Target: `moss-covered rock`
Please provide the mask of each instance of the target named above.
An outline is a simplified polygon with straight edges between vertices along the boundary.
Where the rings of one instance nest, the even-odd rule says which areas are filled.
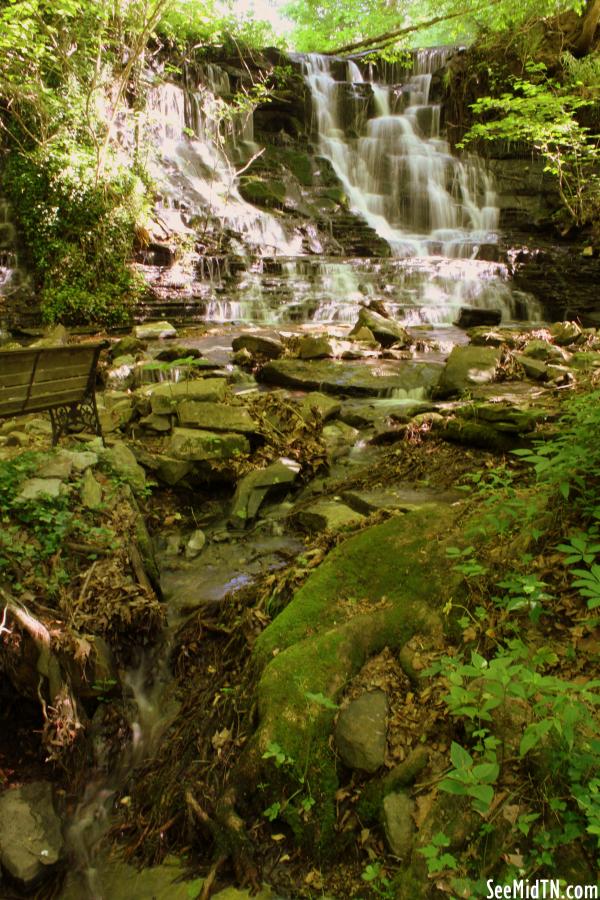
[[[260,759],[275,744],[281,748],[287,761],[277,768],[270,757],[261,764],[261,781],[267,785],[266,798],[281,805],[280,815],[289,822],[301,843],[314,845],[323,856],[339,851],[339,843],[335,834],[335,792],[338,786],[337,764],[330,745],[335,705],[349,681],[361,668],[369,657],[386,647],[399,648],[414,634],[433,631],[441,627],[438,609],[457,586],[457,577],[448,572],[445,547],[458,510],[441,506],[422,510],[364,530],[334,549],[294,597],[288,606],[259,637],[254,648],[255,663],[263,671],[257,689],[259,724],[248,751]],[[301,808],[302,799],[310,796],[316,803],[308,813]]]
[[[253,176],[250,176],[241,178],[239,188],[241,196],[248,202],[259,206],[280,208],[284,203],[286,196],[286,189],[285,185],[282,181],[274,180],[267,181]]]

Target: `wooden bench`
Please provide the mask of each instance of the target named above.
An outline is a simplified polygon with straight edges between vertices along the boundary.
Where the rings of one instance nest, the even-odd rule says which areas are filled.
[[[95,400],[96,370],[100,352],[110,344],[107,340],[99,343],[0,351],[0,418],[44,411],[49,411],[52,424],[53,446],[57,444],[61,435],[76,431],[89,430],[103,438]]]

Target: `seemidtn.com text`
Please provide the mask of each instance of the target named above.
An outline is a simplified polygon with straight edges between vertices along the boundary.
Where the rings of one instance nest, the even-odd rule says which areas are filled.
[[[487,889],[486,900],[600,900],[600,890],[598,885],[565,884],[562,880],[549,878],[532,881],[525,879],[516,879],[507,884],[497,884],[491,879],[486,882]]]

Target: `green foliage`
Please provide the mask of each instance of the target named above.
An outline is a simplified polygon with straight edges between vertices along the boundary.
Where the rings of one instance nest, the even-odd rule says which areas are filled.
[[[378,896],[390,900],[394,900],[396,893],[392,880],[386,875],[385,870],[382,864],[378,862],[372,862],[367,865],[361,874],[361,879],[370,886],[371,890]]]
[[[456,870],[458,866],[458,862],[454,855],[444,850],[451,844],[449,838],[442,832],[437,832],[432,838],[430,843],[418,851],[423,855],[426,861],[429,876],[433,876],[448,870]]]
[[[196,0],[173,0],[167,6],[157,26],[157,33],[164,40],[182,49],[193,46],[196,53],[202,47],[209,48],[222,45],[233,50],[238,49],[238,45],[259,49],[268,46],[280,46],[284,44],[283,39],[275,34],[270,23],[249,12],[240,13],[235,7],[234,0],[227,2],[217,2],[213,0],[200,3]]]
[[[563,224],[581,226],[600,223],[600,177],[598,170],[600,159],[600,136],[590,134],[590,129],[580,124],[578,115],[582,109],[591,105],[594,101],[573,79],[565,85],[547,75],[545,65],[541,63],[528,63],[525,76],[510,76],[507,90],[500,95],[479,98],[471,107],[476,117],[484,116],[484,121],[476,121],[469,130],[460,146],[479,140],[493,140],[524,141],[539,151],[545,161],[545,170],[554,178],[563,206]]]

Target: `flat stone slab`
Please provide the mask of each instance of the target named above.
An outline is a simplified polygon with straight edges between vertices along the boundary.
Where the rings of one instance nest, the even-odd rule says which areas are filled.
[[[246,454],[250,452],[250,446],[247,439],[244,435],[224,432],[219,433],[188,428],[175,428],[171,438],[168,450],[169,454],[179,460],[199,461],[208,460],[225,460],[239,454]]]
[[[168,322],[164,321],[146,323],[139,325],[134,328],[134,336],[139,340],[175,338],[177,334],[176,328]]]
[[[410,360],[398,362],[380,360],[373,364],[365,362],[356,363],[328,360],[316,360],[306,361],[290,359],[269,362],[257,377],[266,383],[339,395],[372,396],[424,399],[432,393],[441,373],[441,364],[423,363]]]
[[[347,491],[342,494],[342,498],[351,508],[364,515],[369,515],[376,512],[388,510],[399,512],[407,512],[427,506],[442,503],[452,503],[464,498],[459,492],[451,491],[437,492],[433,490],[417,489],[406,487],[402,488],[388,488],[360,491]]]
[[[271,359],[278,359],[283,353],[285,348],[281,341],[271,337],[264,335],[249,333],[244,333],[236,337],[232,342],[232,348],[235,353],[241,350],[246,350],[254,355],[261,355]]]
[[[44,496],[55,498],[59,496],[63,482],[61,478],[33,478],[25,480],[22,484],[21,489],[16,499],[20,501],[32,500],[36,500]]]
[[[146,390],[145,394],[150,396],[152,412],[158,414],[167,414],[173,412],[179,403],[183,401],[212,402],[223,401],[227,395],[228,387],[226,381],[221,378],[207,378],[176,382],[168,382],[159,384]]]
[[[291,459],[281,458],[264,469],[253,471],[244,476],[239,482],[233,499],[229,516],[229,521],[234,527],[243,528],[255,519],[263,502],[269,493],[290,485],[295,481],[300,471],[300,464]]]
[[[317,414],[324,422],[337,416],[340,412],[342,407],[340,401],[332,397],[314,390],[302,399],[300,406],[301,415],[306,416],[313,412]]]
[[[300,526],[310,532],[318,532],[327,531],[338,532],[358,525],[364,520],[364,516],[343,503],[333,500],[323,500],[293,513],[293,520]]]
[[[229,406],[223,403],[219,404],[210,401],[202,402],[191,400],[184,400],[177,406],[177,415],[180,426],[217,431],[248,433],[256,433],[257,425],[246,408],[237,406]]]

